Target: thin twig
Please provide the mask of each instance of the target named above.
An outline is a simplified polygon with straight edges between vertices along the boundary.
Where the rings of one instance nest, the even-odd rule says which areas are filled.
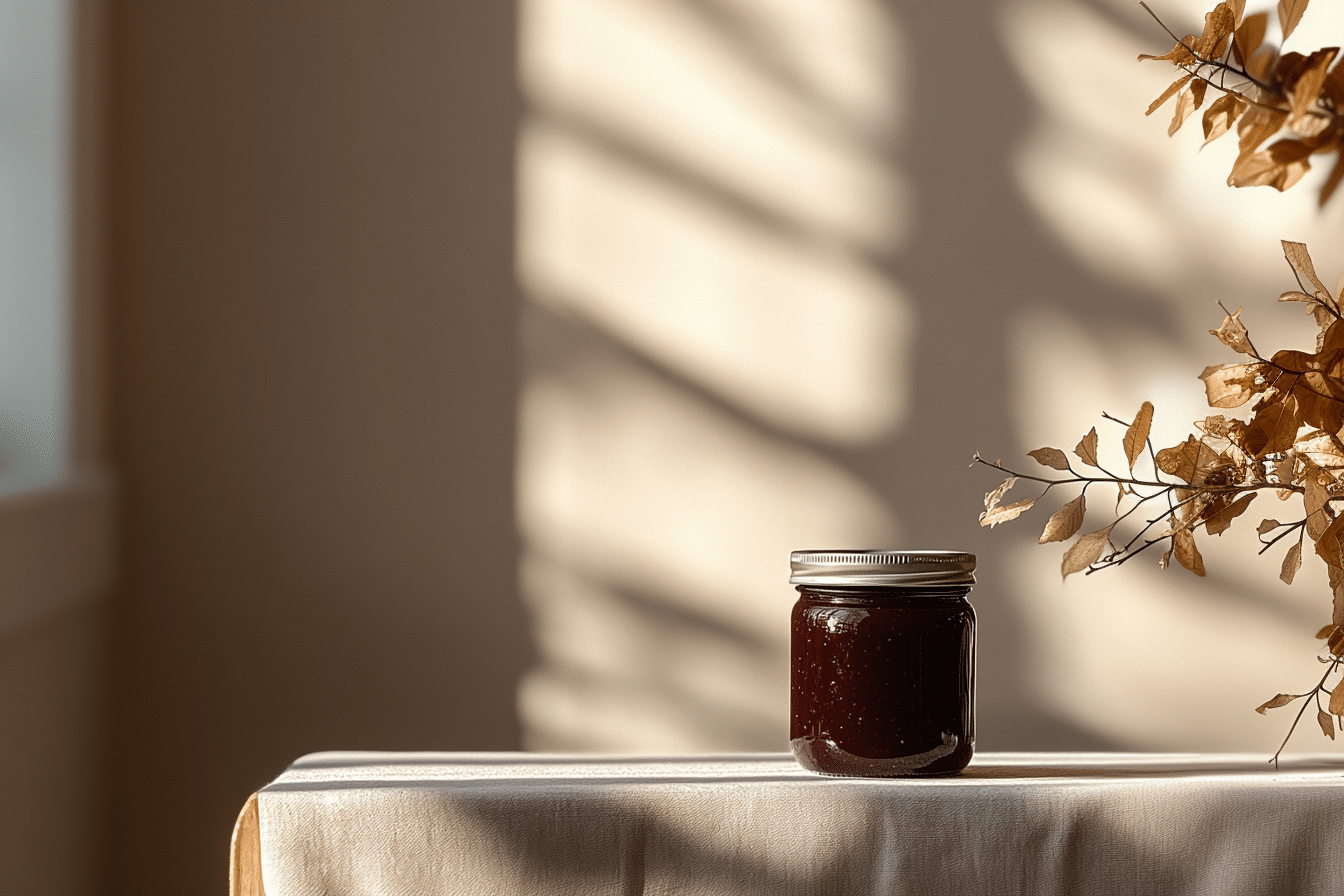
[[[1298,695],[1292,695],[1294,700],[1300,699],[1304,699],[1303,706],[1299,710],[1283,741],[1270,760],[1277,770],[1279,757],[1295,730],[1303,714],[1312,703],[1304,698],[1315,695],[1316,699],[1316,704],[1319,711],[1319,696],[1321,692],[1330,693],[1324,689],[1325,683],[1331,674],[1336,671],[1342,660],[1337,657],[1332,657],[1329,667],[1315,688],[1306,693]]]

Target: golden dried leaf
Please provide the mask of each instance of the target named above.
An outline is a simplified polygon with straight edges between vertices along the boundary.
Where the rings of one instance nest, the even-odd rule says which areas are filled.
[[[1080,495],[1064,505],[1052,515],[1038,541],[1041,544],[1066,540],[1074,535],[1080,528],[1085,516],[1086,505],[1084,495]]]
[[[1204,81],[1195,81],[1190,88],[1181,93],[1178,97],[1173,117],[1168,129],[1168,135],[1172,136],[1177,132],[1190,113],[1196,109],[1203,96],[1203,91],[1196,92],[1194,88],[1204,86]]]
[[[1308,391],[1318,391],[1323,396],[1336,394],[1331,391],[1340,371],[1344,370],[1338,364],[1342,357],[1339,337],[1344,330],[1331,323],[1326,325],[1326,331],[1318,334],[1316,354],[1292,350],[1276,352],[1271,359],[1274,364],[1281,365],[1285,373],[1292,372],[1292,376],[1300,376],[1302,380],[1310,385],[1310,390],[1289,389],[1301,397]],[[1291,378],[1287,384],[1293,384]]]
[[[992,527],[1016,518],[1023,512],[1029,509],[1035,502],[1034,497],[1021,500],[1009,505],[1002,505],[993,507],[985,511],[980,517],[980,525]]]
[[[1329,713],[1336,716],[1344,715],[1344,679],[1332,689],[1328,707]]]
[[[1327,75],[1322,93],[1323,97],[1331,101],[1338,110],[1344,97],[1344,70],[1335,65]]]
[[[1278,301],[1283,302],[1301,302],[1309,304],[1319,304],[1319,300],[1307,293],[1296,290],[1290,290],[1281,294]]]
[[[1302,140],[1284,139],[1271,144],[1267,149],[1252,154],[1236,163],[1228,179],[1228,185],[1236,187],[1259,186],[1271,186],[1281,192],[1290,188],[1300,181],[1310,169],[1309,155],[1315,150]]]
[[[1318,351],[1323,347],[1324,329],[1328,327],[1331,321],[1336,319],[1334,312],[1327,306],[1318,302],[1311,306],[1307,309],[1314,318],[1318,326],[1322,328],[1322,332],[1318,333],[1317,342],[1317,349]]]
[[[1328,325],[1317,337],[1317,352],[1284,351],[1274,353],[1272,366],[1264,368],[1266,372],[1277,371],[1273,388],[1266,386],[1266,395],[1256,407],[1242,446],[1256,457],[1288,449],[1297,438],[1297,427],[1306,426],[1334,433],[1344,427],[1344,368],[1344,324],[1333,320],[1333,312],[1326,312]],[[1256,440],[1269,437],[1272,428],[1274,447],[1266,447]],[[1321,292],[1320,298],[1333,302],[1327,293]],[[1281,419],[1269,421],[1271,415]]]
[[[1344,541],[1340,540],[1344,532],[1344,517],[1335,517],[1316,540],[1316,553],[1330,566],[1335,568],[1344,569]]]
[[[1208,82],[1201,79],[1192,82],[1189,89],[1194,97],[1194,108],[1197,109],[1201,107],[1207,92]]]
[[[1207,401],[1211,407],[1224,408],[1234,408],[1243,405],[1256,394],[1264,390],[1264,384],[1260,381],[1261,365],[1257,363],[1213,366],[1206,367],[1199,377],[1205,384]]]
[[[1234,94],[1225,94],[1210,105],[1203,117],[1203,128],[1206,145],[1229,131],[1232,125],[1247,107],[1248,103]]]
[[[1131,470],[1146,445],[1150,430],[1154,409],[1153,405],[1149,401],[1144,401],[1137,415],[1127,429],[1123,441],[1124,450]]]
[[[1213,102],[1205,112],[1202,121],[1206,145],[1229,131],[1249,105],[1244,99],[1235,94],[1224,94]]]
[[[1256,492],[1250,492],[1243,495],[1234,502],[1223,507],[1208,517],[1205,522],[1205,529],[1211,535],[1221,535],[1231,524],[1234,519],[1244,513],[1251,502],[1256,496]]]
[[[1319,124],[1303,128],[1303,123],[1308,117],[1316,114],[1318,101],[1328,70],[1339,50],[1336,46],[1315,51],[1307,57],[1303,69],[1288,90],[1291,102],[1287,127],[1308,136],[1319,132],[1328,121],[1324,116]]]
[[[999,506],[999,503],[1005,494],[1017,483],[1017,476],[1009,476],[1005,481],[992,491],[986,494],[984,501],[985,512],[980,515],[981,525],[986,525],[985,520],[986,515]]]
[[[1296,573],[1300,569],[1302,561],[1301,557],[1302,549],[1301,541],[1294,543],[1285,554],[1281,567],[1280,578],[1285,584],[1292,584]]]
[[[1218,415],[1210,415],[1203,420],[1193,422],[1196,428],[1210,438],[1219,439],[1225,439],[1235,444],[1239,444],[1245,425],[1241,420],[1229,419],[1220,414]]]
[[[1274,69],[1279,61],[1279,54],[1276,48],[1272,46],[1262,46],[1246,63],[1246,72],[1253,77],[1263,82],[1272,79]],[[1286,117],[1286,112],[1281,113]]]
[[[1331,739],[1335,739],[1334,724],[1333,717],[1324,710],[1318,709],[1318,714],[1317,718],[1323,732]]]
[[[1254,349],[1248,338],[1248,332],[1245,326],[1240,322],[1240,314],[1242,309],[1238,307],[1237,311],[1227,315],[1218,329],[1209,331],[1211,335],[1215,335],[1223,344],[1240,353],[1254,356]]]
[[[1062,577],[1066,578],[1071,574],[1085,570],[1101,557],[1109,543],[1109,536],[1115,522],[1103,528],[1081,536],[1065,553],[1062,564]]]
[[[1195,47],[1196,53],[1205,58],[1217,58],[1223,55],[1226,48],[1226,43],[1233,33],[1236,23],[1236,16],[1226,2],[1220,2],[1214,9],[1205,15],[1205,27]]]
[[[987,494],[984,501],[986,509],[991,509],[997,505],[1002,496],[1016,484],[1017,480],[1017,476],[1010,476],[999,486]]]
[[[1286,93],[1309,66],[1310,60],[1307,55],[1294,51],[1282,53],[1276,64],[1273,74],[1274,85]],[[1282,97],[1267,95],[1262,91],[1262,97],[1277,103],[1281,101]]]
[[[1083,438],[1075,448],[1075,454],[1087,464],[1094,467],[1098,467],[1097,449],[1098,435],[1094,426]]]
[[[1339,111],[1341,105],[1344,105],[1344,66],[1336,66],[1325,74],[1325,86],[1321,88],[1321,106],[1328,105]]]
[[[1062,450],[1050,447],[1044,447],[1027,453],[1040,464],[1058,470],[1066,472],[1069,468],[1069,464],[1066,456]]]
[[[1298,399],[1300,406],[1300,423],[1336,432],[1344,427],[1344,381],[1313,370],[1299,378],[1293,387],[1293,393]]]
[[[1264,519],[1259,525],[1256,530],[1258,535],[1262,536],[1275,529],[1279,528],[1281,524],[1277,520],[1269,519]]]
[[[1267,27],[1267,12],[1259,12],[1243,19],[1234,32],[1234,53],[1238,61],[1244,66],[1260,47],[1265,35]]]
[[[1256,712],[1264,715],[1268,709],[1280,708],[1291,703],[1297,698],[1293,695],[1279,694],[1275,697],[1256,708]]]
[[[1239,149],[1234,168],[1246,159],[1266,140],[1278,132],[1287,117],[1287,112],[1261,105],[1251,105],[1237,123]]]
[[[1145,113],[1145,115],[1150,115],[1159,108],[1189,82],[1193,77],[1193,75],[1187,74],[1169,85],[1159,97],[1152,102]]]
[[[1295,442],[1294,449],[1298,456],[1325,470],[1344,469],[1344,445],[1337,436],[1327,432],[1316,430],[1299,437]]]
[[[1178,66],[1198,63],[1198,60],[1188,48],[1195,46],[1197,40],[1194,35],[1188,34],[1167,53],[1160,56],[1145,54],[1138,55],[1139,61],[1150,60],[1169,61]]]
[[[1281,244],[1285,257],[1299,277],[1305,279],[1313,291],[1313,295],[1322,302],[1328,302],[1332,297],[1329,291],[1318,277],[1305,244],[1282,239]]]
[[[1286,41],[1299,23],[1308,5],[1308,0],[1279,0],[1277,11],[1281,29],[1282,40]]]
[[[1344,656],[1344,630],[1335,625],[1333,632],[1327,637],[1327,649],[1333,656]]]
[[[1290,394],[1279,400],[1257,406],[1253,417],[1247,428],[1243,441],[1246,451],[1254,457],[1262,457],[1291,450],[1301,423],[1297,398]]]
[[[1187,483],[1193,482],[1199,470],[1207,469],[1217,460],[1218,454],[1203,442],[1191,436],[1179,445],[1157,451],[1156,462],[1158,469]]]
[[[1180,564],[1190,571],[1199,576],[1203,576],[1206,574],[1201,555],[1197,548],[1192,531],[1188,529],[1180,529],[1172,534],[1172,540],[1175,557]]]
[[[1177,504],[1176,511],[1176,519],[1183,523],[1187,523],[1194,518],[1198,508],[1199,500],[1191,500],[1192,496],[1198,496],[1198,492],[1182,488],[1175,488],[1173,496]]]
[[[1327,487],[1328,479],[1322,481],[1323,477],[1313,475],[1307,477],[1303,484],[1303,500],[1307,534],[1317,542],[1333,522],[1334,517],[1329,507],[1330,494]]]
[[[1344,569],[1328,566],[1327,570],[1329,583],[1333,593],[1332,621],[1336,624],[1344,627]]]
[[[1289,454],[1282,457],[1274,463],[1274,472],[1276,480],[1279,484],[1293,483],[1296,459],[1293,455]],[[1279,496],[1282,501],[1296,493],[1284,489],[1279,491]]]
[[[1332,376],[1337,377],[1344,373],[1344,324],[1336,320],[1326,325],[1324,331],[1318,337],[1316,356],[1312,359],[1314,368],[1326,372]],[[1325,298],[1332,306],[1336,306],[1335,300],[1326,294]]]
[[[1316,633],[1315,638],[1319,640],[1324,640],[1337,631],[1340,627],[1332,623],[1324,626]]]
[[[1293,120],[1290,126],[1293,133],[1298,136],[1306,139],[1313,153],[1318,152],[1331,148],[1327,143],[1331,136],[1325,133],[1336,120],[1333,115],[1318,108],[1311,108],[1299,118]]]

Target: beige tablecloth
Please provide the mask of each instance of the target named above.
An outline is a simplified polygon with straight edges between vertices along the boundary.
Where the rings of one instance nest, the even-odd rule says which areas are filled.
[[[1277,771],[1261,755],[983,754],[960,776],[920,780],[827,778],[804,772],[785,754],[684,757],[583,757],[509,753],[320,753],[304,757],[247,803],[234,836],[233,896],[510,896],[666,894],[801,894],[1060,894],[1234,894],[1238,896],[1344,893],[1344,757],[1290,756]]]

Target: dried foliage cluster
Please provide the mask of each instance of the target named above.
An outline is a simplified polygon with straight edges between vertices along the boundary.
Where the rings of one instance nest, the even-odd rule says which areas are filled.
[[[1175,95],[1175,111],[1168,130],[1173,135],[1193,112],[1201,108],[1211,89],[1215,95],[1202,115],[1206,145],[1236,127],[1240,149],[1227,182],[1232,186],[1270,185],[1282,191],[1296,184],[1310,168],[1311,156],[1339,151],[1344,144],[1344,72],[1336,63],[1339,47],[1322,48],[1305,55],[1264,44],[1269,14],[1244,15],[1245,0],[1222,1],[1206,15],[1203,33],[1177,39],[1174,48],[1162,56],[1142,55],[1140,59],[1169,61],[1183,72],[1147,109],[1150,115]],[[1307,0],[1279,0],[1277,12],[1283,40],[1293,33],[1308,5]],[[1320,203],[1326,202],[1344,177],[1344,153],[1340,153],[1321,190]]]
[[[991,527],[1014,519],[1056,489],[1078,487],[1078,494],[1053,512],[1038,539],[1040,543],[1068,542],[1061,568],[1063,577],[1119,565],[1152,548],[1159,548],[1162,569],[1172,561],[1201,577],[1206,573],[1198,539],[1222,535],[1266,491],[1282,504],[1256,527],[1260,553],[1282,548],[1280,579],[1291,584],[1307,555],[1324,563],[1333,597],[1332,619],[1316,633],[1325,648],[1317,658],[1325,667],[1319,682],[1303,694],[1279,694],[1256,708],[1261,713],[1302,701],[1276,760],[1307,710],[1313,706],[1322,732],[1331,738],[1344,726],[1344,678],[1329,684],[1344,665],[1344,279],[1331,292],[1318,277],[1304,243],[1282,241],[1284,253],[1298,284],[1278,301],[1303,304],[1317,327],[1315,351],[1259,351],[1241,320],[1241,309],[1228,313],[1212,335],[1243,359],[1206,368],[1201,375],[1209,405],[1216,410],[1241,410],[1238,416],[1215,414],[1193,424],[1196,431],[1177,444],[1156,450],[1149,436],[1155,407],[1146,401],[1130,421],[1102,415],[1120,428],[1125,468],[1109,470],[1098,456],[1099,436],[1094,426],[1069,454],[1047,446],[1028,455],[1053,473],[1022,473],[975,455],[975,461],[1009,474],[986,498],[980,525]],[[1284,191],[1302,179],[1314,154],[1344,149],[1344,72],[1334,65],[1339,48],[1324,48],[1305,56],[1264,46],[1268,14],[1244,15],[1244,0],[1228,0],[1207,13],[1203,33],[1180,38],[1168,54],[1139,58],[1167,60],[1185,72],[1148,109],[1149,114],[1176,95],[1176,110],[1168,132],[1173,134],[1213,89],[1220,93],[1203,114],[1206,143],[1237,127],[1241,148],[1228,182],[1233,186],[1268,185]],[[1278,17],[1285,38],[1298,26],[1308,0],[1279,0]],[[1089,499],[1101,489],[1107,524],[1084,531]],[[1322,204],[1344,177],[1344,162],[1337,161],[1321,193]],[[1024,480],[1040,488],[1036,495],[1007,503],[1009,491]]]

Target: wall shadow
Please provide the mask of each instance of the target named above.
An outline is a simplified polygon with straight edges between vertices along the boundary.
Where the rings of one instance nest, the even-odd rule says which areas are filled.
[[[123,491],[119,588],[109,604],[106,893],[216,892],[224,887],[230,828],[244,800],[300,754],[331,747],[517,749],[520,737],[514,694],[534,649],[515,585],[518,548],[512,513],[518,292],[512,273],[515,21],[509,4],[406,2],[336,8],[304,0],[264,4],[132,2],[111,9],[110,356],[112,454]]]

